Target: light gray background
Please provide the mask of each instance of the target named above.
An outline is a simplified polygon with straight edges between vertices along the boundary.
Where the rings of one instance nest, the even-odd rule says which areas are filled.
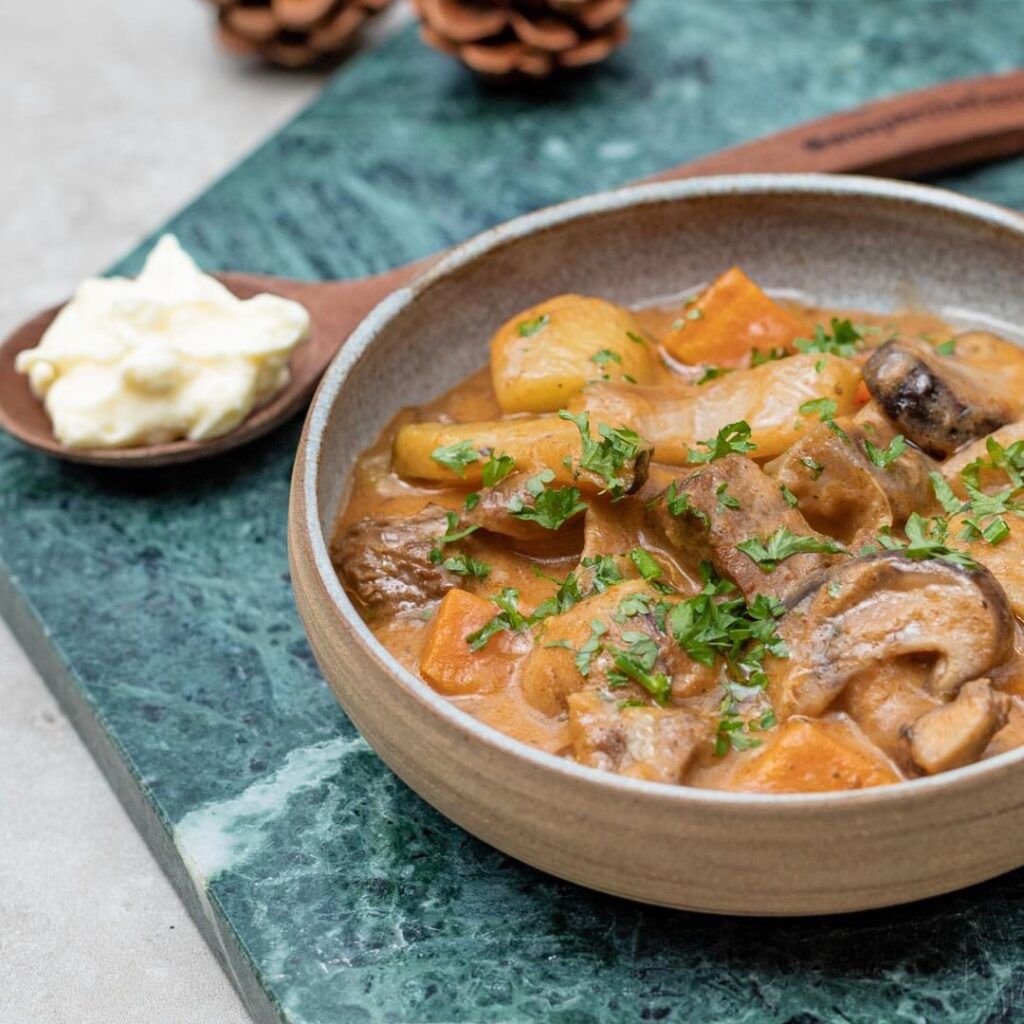
[[[211,8],[197,0],[0,0],[0,85],[1,193],[4,213],[0,221],[0,335],[30,313],[65,298],[81,278],[106,266],[307,102],[322,84],[323,73],[282,72],[226,58],[211,43]],[[83,746],[5,627],[0,624],[0,1023],[11,1024],[245,1024],[250,1018]],[[408,15],[397,9],[370,34],[377,38]]]

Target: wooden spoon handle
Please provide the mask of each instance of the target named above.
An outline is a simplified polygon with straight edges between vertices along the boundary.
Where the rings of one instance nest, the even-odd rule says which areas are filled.
[[[1024,69],[955,81],[882,99],[727,149],[652,176],[646,181],[663,181],[708,174],[744,172],[842,172],[867,173],[895,177],[912,177],[988,159],[1008,156],[1024,151]]]

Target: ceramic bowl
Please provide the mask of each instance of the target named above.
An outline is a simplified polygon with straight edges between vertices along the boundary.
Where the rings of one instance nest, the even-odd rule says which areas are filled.
[[[860,791],[802,795],[734,794],[631,780],[571,763],[512,740],[453,707],[395,661],[363,623],[332,570],[326,543],[354,461],[399,408],[429,400],[486,362],[488,337],[507,317],[555,293],[577,291],[635,305],[682,292],[736,263],[769,289],[792,290],[821,304],[886,311],[914,304],[940,312],[959,327],[991,326],[1007,335],[1024,322],[1024,220],[1006,210],[928,188],[866,178],[755,175],[701,179],[627,189],[583,199],[517,219],[458,247],[412,286],[390,296],[363,322],[326,373],[308,416],[295,468],[291,495],[290,544],[295,595],[318,662],[347,713],[382,759],[418,794],[458,824],[497,848],[552,874],[620,896],[680,908],[723,913],[781,915],[839,912],[896,904],[960,888],[1024,864],[1024,749],[933,778]]]

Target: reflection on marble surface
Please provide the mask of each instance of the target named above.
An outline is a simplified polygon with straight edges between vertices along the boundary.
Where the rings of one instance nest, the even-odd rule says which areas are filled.
[[[29,605],[45,624],[51,646],[67,661],[84,728],[105,728],[156,816],[179,845],[162,847],[173,873],[208,885],[202,899],[242,985],[261,984],[270,996],[254,1012],[303,1024],[368,1022],[701,1020],[723,1022],[1011,1021],[1024,987],[1024,872],[914,907],[831,920],[767,921],[720,919],[655,910],[579,890],[511,861],[444,821],[386,770],[348,724],[317,672],[294,611],[288,580],[284,530],[289,474],[299,426],[293,423],[235,456],[157,473],[119,474],[59,465],[0,441],[0,558],[22,611]],[[904,0],[837,4],[804,0],[729,0],[680,6],[676,0],[636,4],[634,41],[602,68],[528,96],[484,87],[405,33],[338,76],[318,103],[169,225],[205,264],[302,276],[345,276],[413,258],[525,209],[624,181],[759,133],[885,92],[1024,63],[1016,0]],[[946,179],[961,190],[1024,208],[1024,159]],[[27,620],[21,632],[41,651],[39,631]],[[118,269],[137,269],[139,252]]]

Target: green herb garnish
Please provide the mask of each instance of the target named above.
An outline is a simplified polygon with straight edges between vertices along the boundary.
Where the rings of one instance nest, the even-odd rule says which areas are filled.
[[[886,469],[902,455],[907,449],[907,444],[903,435],[896,435],[885,449],[881,449],[870,440],[865,439],[864,447],[870,461],[877,467]]]
[[[482,650],[493,636],[503,631],[518,631],[528,627],[529,620],[518,611],[519,594],[515,588],[505,588],[490,599],[501,609],[495,617],[478,630],[466,636],[466,641],[472,651]]]
[[[550,469],[546,469],[528,479],[525,486],[527,491],[533,498],[533,505],[527,505],[520,494],[514,495],[508,505],[508,511],[516,518],[537,522],[541,526],[550,530],[558,530],[569,520],[587,509],[587,505],[581,498],[579,490],[575,487],[547,488],[547,484],[554,479],[554,473]]]
[[[708,463],[731,454],[744,454],[757,448],[750,440],[752,430],[746,421],[738,421],[727,425],[720,430],[714,439],[698,441],[699,445],[707,449],[706,453],[689,448],[687,458],[690,463]]]
[[[736,545],[737,549],[747,555],[766,573],[772,573],[781,562],[796,554],[807,553],[827,553],[831,554],[848,553],[843,546],[831,540],[793,534],[785,527],[780,527],[768,537],[757,537],[751,538]]]
[[[432,460],[450,470],[461,478],[465,478],[467,466],[480,460],[480,453],[474,448],[472,439],[434,448],[430,456]]]
[[[518,333],[520,337],[528,338],[535,335],[550,323],[551,316],[545,313],[530,319],[522,321],[518,325]]]

